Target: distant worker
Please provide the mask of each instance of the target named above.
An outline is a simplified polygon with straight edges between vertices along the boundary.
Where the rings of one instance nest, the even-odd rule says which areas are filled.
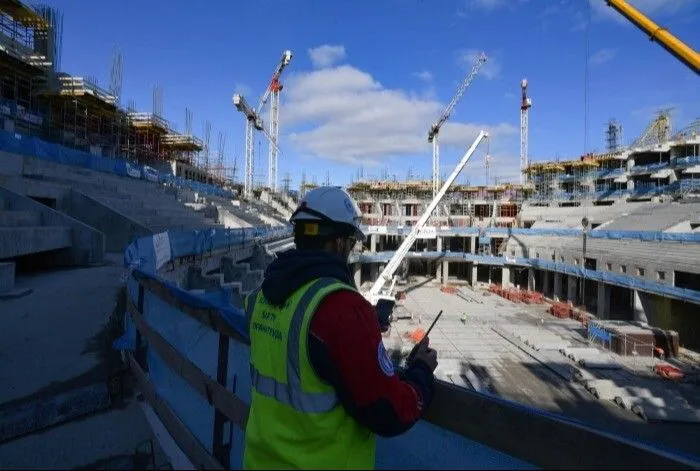
[[[357,205],[345,191],[338,187],[321,187],[307,193],[290,219],[293,225],[296,248],[282,253],[268,266],[261,289],[246,297],[245,305],[250,324],[252,399],[245,437],[244,469],[271,469],[292,468],[315,469],[373,469],[375,464],[375,435],[390,437],[407,432],[419,419],[432,400],[437,355],[426,339],[415,347],[415,358],[399,378],[383,344],[376,312],[371,305],[357,290],[347,262],[356,241],[366,239],[360,228],[361,214]]]

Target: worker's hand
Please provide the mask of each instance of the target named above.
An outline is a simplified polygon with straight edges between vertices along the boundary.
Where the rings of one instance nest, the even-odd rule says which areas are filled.
[[[426,337],[416,345],[411,352],[410,356],[412,364],[418,361],[422,362],[432,371],[436,370],[437,364],[437,352],[433,349],[429,348],[429,339]]]

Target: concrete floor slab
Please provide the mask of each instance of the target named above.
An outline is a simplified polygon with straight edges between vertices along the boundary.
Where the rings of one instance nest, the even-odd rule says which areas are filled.
[[[30,288],[34,291],[28,296],[0,301],[0,362],[3,366],[0,370],[0,404],[32,395],[42,390],[46,391],[72,381],[83,383],[75,386],[89,384],[87,377],[98,375],[97,370],[100,365],[100,335],[114,306],[115,293],[122,273],[121,256],[107,256],[111,264],[100,267],[62,270],[28,276],[16,276],[16,288]]]
[[[426,329],[441,308],[444,312],[430,336],[431,345],[438,350],[439,377],[463,387],[472,387],[473,383],[462,370],[473,373],[485,391],[531,406],[567,416],[613,432],[697,454],[697,442],[700,438],[700,426],[666,422],[654,424],[653,428],[637,415],[616,405],[613,401],[598,401],[575,377],[589,380],[609,379],[618,387],[636,384],[651,389],[678,390],[693,408],[700,410],[700,388],[694,385],[669,384],[649,375],[640,375],[645,359],[620,357],[611,353],[611,358],[624,366],[619,369],[586,369],[567,358],[556,347],[593,348],[587,343],[586,332],[580,322],[570,319],[556,319],[546,312],[547,305],[521,305],[493,296],[483,296],[480,291],[468,291],[471,296],[483,300],[483,304],[468,301],[459,296],[441,292],[438,285],[427,284],[416,288],[410,287],[406,297],[397,307],[413,317],[395,321],[386,342],[412,347],[413,343],[404,336],[416,328]],[[522,342],[523,350],[494,331],[507,326],[529,334],[534,345],[550,340],[550,348],[537,351]],[[692,421],[692,415],[684,414],[685,409],[679,412],[650,410],[651,415],[672,417]],[[635,360],[638,368],[626,367]]]
[[[153,444],[156,467],[164,465],[168,461],[153,434],[140,406],[136,400],[132,400],[119,409],[110,409],[102,413],[65,423],[59,426],[0,445],[0,469],[71,469],[90,466],[90,469],[144,469],[152,467],[148,456],[139,456],[134,461],[134,453],[139,446],[150,440]]]

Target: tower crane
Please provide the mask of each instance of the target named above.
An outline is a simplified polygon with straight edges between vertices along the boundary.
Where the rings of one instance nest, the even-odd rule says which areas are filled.
[[[455,94],[450,102],[446,107],[437,121],[431,125],[428,135],[428,142],[432,144],[432,154],[433,158],[432,163],[432,175],[433,197],[437,196],[439,189],[439,133],[442,126],[449,118],[455,107],[477,74],[482,65],[487,59],[486,54],[482,52],[476,59],[472,69],[459,86]]]
[[[257,112],[249,106],[242,94],[233,94],[233,104],[239,112],[243,113],[246,119],[245,146],[245,172],[243,186],[243,195],[246,199],[251,197],[253,186],[254,149],[254,129],[265,132],[262,120]]]
[[[250,199],[253,187],[254,153],[254,130],[261,131],[269,141],[271,155],[274,150],[274,174],[276,183],[276,161],[279,148],[277,141],[278,136],[273,137],[265,128],[261,115],[262,109],[272,94],[275,111],[271,113],[271,120],[274,120],[275,124],[270,124],[270,129],[277,133],[279,128],[278,118],[279,100],[279,92],[282,88],[279,82],[279,76],[284,68],[290,63],[292,52],[288,50],[283,53],[281,62],[276,69],[271,82],[264,93],[257,110],[252,108],[241,94],[233,94],[233,104],[239,112],[243,113],[246,119],[245,164],[245,170],[243,196]],[[268,173],[268,182],[271,177]]]
[[[525,182],[525,173],[529,165],[528,148],[528,110],[532,105],[532,101],[527,95],[527,79],[523,79],[521,82],[521,110],[520,121],[521,125],[520,134],[520,163],[521,167],[520,180],[521,185]]]
[[[277,166],[278,150],[280,93],[283,87],[280,81],[281,74],[291,61],[293,53],[289,50],[285,50],[282,55],[281,59],[274,71],[269,84],[260,100],[257,110],[257,114],[260,115],[265,104],[270,100],[269,133],[269,137],[273,141],[269,147],[268,164],[268,185],[272,191],[277,191]]]

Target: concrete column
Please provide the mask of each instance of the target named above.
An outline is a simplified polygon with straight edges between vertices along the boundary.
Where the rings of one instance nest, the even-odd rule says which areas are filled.
[[[632,191],[634,190],[634,180],[631,178],[626,182],[627,190]],[[631,171],[635,164],[635,160],[633,159],[628,159],[627,162],[627,171]]]
[[[567,300],[575,304],[577,300],[577,278],[573,276],[569,276],[567,286]]]
[[[477,283],[477,269],[478,265],[472,262],[471,267],[471,283],[472,287],[475,287]]]
[[[370,277],[372,282],[376,281],[379,275],[379,264],[377,263],[370,263]]]
[[[370,248],[371,252],[376,252],[377,240],[378,235],[376,234],[372,234],[370,237]]]
[[[361,282],[361,263],[355,263],[353,268],[354,270],[354,280],[356,287],[360,288]]]
[[[442,266],[443,264],[438,261],[435,265],[435,275],[437,280],[440,280],[442,277]],[[443,246],[442,242],[443,242],[442,237],[438,237],[436,238],[437,244],[437,249],[436,247],[437,252],[441,252]],[[444,280],[443,283],[444,285]]]
[[[543,288],[542,292],[547,296],[551,296],[549,285],[550,287],[550,279],[551,273],[548,269],[543,272]]]
[[[449,262],[447,261],[443,261],[442,264],[442,284],[444,285],[448,283],[449,275]]]
[[[633,290],[632,302],[633,306],[633,320],[639,322],[648,323],[648,319],[644,304],[643,301],[644,301],[643,296],[645,295],[637,290]]]
[[[502,276],[501,285],[504,287],[509,287],[510,285],[510,268],[506,266],[503,266],[502,271]]]
[[[528,271],[528,285],[527,289],[531,291],[535,290],[536,283],[535,282],[535,269],[533,268],[529,268]]]
[[[603,319],[608,319],[609,317],[610,296],[611,292],[610,287],[606,283],[602,282],[598,282],[597,289],[597,314],[598,318]]]
[[[554,276],[553,296],[556,301],[561,300],[563,296],[562,283],[562,274],[555,271]]]

